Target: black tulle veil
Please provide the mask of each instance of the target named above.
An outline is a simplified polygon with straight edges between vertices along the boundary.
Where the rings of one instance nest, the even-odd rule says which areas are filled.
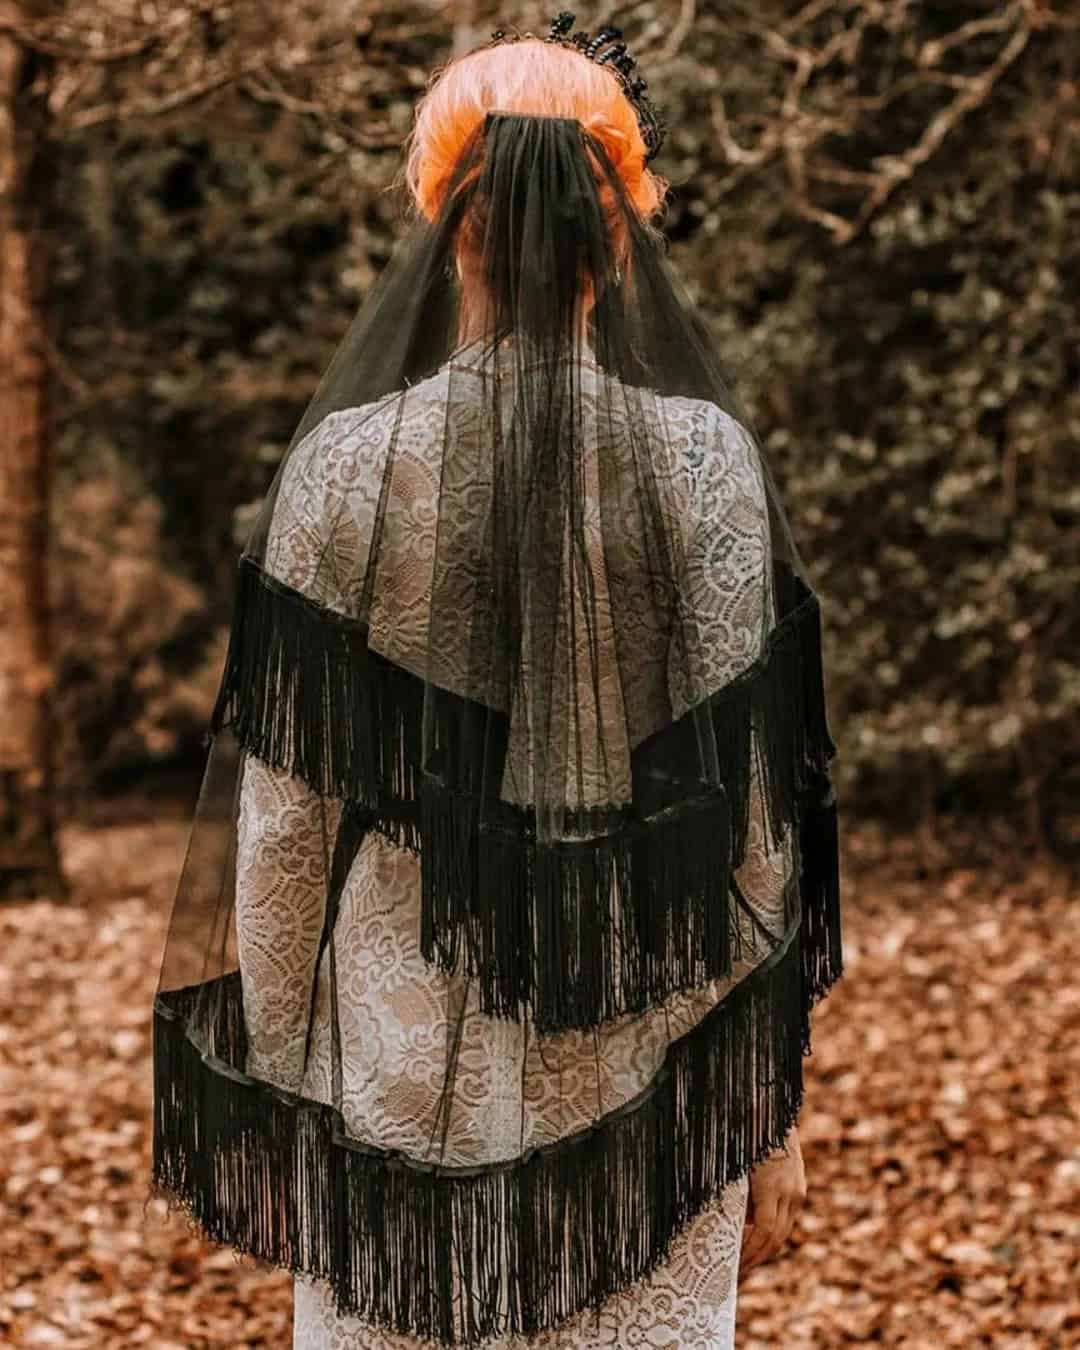
[[[332,1280],[341,1308],[447,1344],[546,1328],[648,1273],[682,1224],[784,1137],[799,1111],[810,1007],[841,971],[835,807],[821,656],[820,608],[764,454],[722,371],[708,333],[600,144],[576,119],[493,112],[467,143],[433,220],[417,220],[344,337],[293,436],[240,560],[236,608],[205,778],[165,951],[155,1011],[155,1181],[217,1238],[288,1267]],[[374,832],[420,857],[420,952],[446,974],[447,1024],[459,1026],[471,989],[484,1016],[525,1021],[539,1037],[598,1027],[742,970],[725,999],[671,1050],[645,1095],[589,1130],[491,1168],[444,1165],[441,1150],[455,1091],[456,1037],[448,1033],[442,1114],[424,1159],[392,1156],[344,1129],[335,923],[364,839]],[[249,757],[293,775],[320,804],[324,903],[313,967],[329,1001],[330,1082],[318,1100],[304,1091],[316,1017],[314,976],[287,1082],[250,1073],[237,819]],[[739,885],[754,800],[771,838],[793,844],[782,927],[741,937]],[[756,517],[708,495],[714,437],[730,438],[757,487]],[[338,429],[362,449],[331,474]],[[729,581],[759,575],[759,591]]]

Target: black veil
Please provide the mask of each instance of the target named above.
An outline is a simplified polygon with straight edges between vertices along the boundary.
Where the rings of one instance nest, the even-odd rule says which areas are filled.
[[[841,971],[836,812],[821,656],[821,613],[764,456],[722,375],[708,335],[598,142],[574,119],[491,113],[457,162],[437,219],[416,223],[345,336],[295,433],[240,561],[235,615],[204,782],[169,932],[155,1007],[155,1183],[216,1238],[291,1269],[332,1280],[340,1308],[448,1345],[549,1327],[649,1273],[683,1224],[782,1140],[798,1115],[811,1006]],[[386,1147],[368,1138],[349,1101],[353,975],[342,972],[342,934],[370,849],[395,849],[413,861],[416,951],[441,993],[441,1085],[422,1148]],[[471,1163],[451,1148],[463,1028],[470,1018],[505,1020],[553,1050],[706,990],[714,993],[633,1098],[539,1147]],[[776,908],[766,917],[744,884],[753,837],[777,852]]]

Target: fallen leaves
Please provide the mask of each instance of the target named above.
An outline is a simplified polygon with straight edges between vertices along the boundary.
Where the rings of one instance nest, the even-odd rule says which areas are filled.
[[[881,883],[881,868],[861,868],[853,858],[846,874],[848,971],[818,1012],[802,1132],[810,1187],[808,1206],[788,1255],[748,1279],[741,1294],[742,1350],[845,1346],[864,1342],[913,1347],[996,1345],[1044,1350],[1076,1344],[1080,1333],[1073,1269],[1080,1232],[1080,1138],[1067,1084],[1080,1082],[1076,970],[1080,955],[1080,923],[1069,877],[1048,866],[1033,868],[1021,881],[1003,883],[992,873]]]
[[[862,857],[851,831],[845,869],[847,973],[818,1010],[802,1131],[810,1195],[787,1253],[750,1274],[739,1293],[739,1350],[796,1350],[866,1344],[918,1348],[998,1346],[1014,1350],[1064,1350],[1080,1341],[1073,1266],[1080,1241],[1080,1149],[1073,1089],[1080,1080],[1080,923],[1073,879],[1045,864],[1009,882],[994,868],[953,872],[936,881],[901,878]],[[291,1337],[291,1278],[204,1243],[158,1199],[148,1199],[151,1007],[174,877],[187,831],[179,822],[69,832],[64,851],[75,882],[75,903],[26,902],[0,909],[0,1198],[0,1342],[80,1350],[286,1347]]]

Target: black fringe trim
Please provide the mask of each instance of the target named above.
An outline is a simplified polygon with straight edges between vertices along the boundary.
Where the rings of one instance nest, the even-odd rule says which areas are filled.
[[[352,802],[373,813],[372,825],[394,842],[419,851],[418,808],[425,681],[369,648],[368,625],[320,605],[269,575],[250,557],[241,560],[229,651],[211,723],[215,734],[228,727],[242,746],[264,762],[297,775],[320,794]]]
[[[802,1056],[810,1047],[810,1009],[813,1001],[800,926],[796,919],[780,946],[692,1029],[672,1044],[660,1071],[641,1094],[587,1129],[508,1161],[474,1168],[428,1164],[348,1138],[335,1108],[295,1096],[237,1071],[246,1053],[239,974],[157,996],[154,1012],[154,1186],[185,1209],[209,1237],[291,1270],[330,1280],[340,1309],[405,1334],[470,1346],[495,1335],[538,1333],[634,1284],[664,1261],[677,1231],[731,1183],[782,1143],[798,1116],[803,1093]],[[453,1259],[461,1275],[460,1313],[455,1314]],[[194,1031],[209,1009],[215,1009],[203,1034]]]
[[[728,902],[730,825],[726,794],[717,790],[663,809],[594,839],[539,849],[531,836],[506,828],[477,825],[475,800],[435,786],[422,794],[422,891],[420,949],[425,958],[447,971],[461,969],[476,981],[480,1006],[489,1015],[515,1017],[526,1007],[540,1033],[598,1022],[660,1003],[675,990],[700,986],[731,971],[732,952]]]
[[[837,750],[829,731],[823,669],[821,611],[817,596],[791,571],[780,588],[790,606],[768,636],[764,654],[714,696],[653,739],[660,742],[697,734],[697,724],[703,716],[709,717],[719,762],[716,769],[732,805],[732,865],[738,867],[745,859],[754,768],[760,773],[767,822],[774,848],[785,836],[789,826],[798,822],[806,792],[814,793]],[[756,734],[757,762],[752,764],[751,729]],[[652,750],[648,742],[642,752]]]
[[[821,775],[817,782],[817,793],[807,790],[808,803],[801,813],[798,838],[798,853],[800,861],[800,898],[802,914],[802,939],[806,985],[812,999],[820,998],[843,972],[842,933],[840,898],[838,807],[835,791],[827,775]]]
[[[480,784],[498,780],[506,734],[503,714],[433,686],[369,649],[367,625],[325,608],[267,575],[253,558],[241,563],[235,620],[213,728],[230,729],[244,748],[274,766],[296,774],[318,791],[359,805],[376,831],[420,854],[422,879],[421,953],[444,970],[462,969],[478,981],[481,1011],[494,1016],[531,1017],[541,1033],[595,1025],[728,974],[732,965],[729,878],[746,856],[752,776],[751,731],[756,741],[768,830],[775,846],[802,817],[805,800],[815,801],[835,750],[827,725],[818,598],[793,572],[780,575],[781,618],[760,658],[722,691],[637,747],[633,756],[634,809],[608,811],[590,838],[538,848],[530,812],[485,800],[481,819]],[[821,839],[800,824],[800,840],[813,867],[807,881],[820,890],[835,840],[835,817]],[[701,783],[701,746],[716,747],[708,789]],[[569,822],[588,836],[592,822]]]

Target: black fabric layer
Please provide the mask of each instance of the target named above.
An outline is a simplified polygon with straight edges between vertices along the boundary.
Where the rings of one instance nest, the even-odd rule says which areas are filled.
[[[317,792],[363,807],[370,827],[421,855],[421,952],[444,970],[462,969],[478,981],[482,1009],[493,1015],[520,1017],[528,1010],[540,1031],[595,1025],[729,973],[732,956],[728,907],[730,874],[745,859],[753,771],[760,772],[768,829],[775,844],[800,820],[804,793],[813,805],[835,748],[827,730],[818,599],[795,574],[786,575],[779,594],[789,606],[761,657],[711,699],[641,744],[632,756],[636,806],[575,821],[577,840],[538,850],[529,811],[506,804],[480,818],[476,783],[495,772],[506,743],[505,714],[433,686],[371,649],[366,624],[319,605],[245,559],[241,565],[231,643],[213,724],[266,762],[297,775]],[[457,766],[457,782],[438,776],[438,759],[424,757],[425,703],[436,743]],[[718,747],[711,786],[687,792],[702,742]],[[836,859],[836,827],[808,840],[819,870]],[[758,756],[753,764],[751,731],[756,731]]]
[[[346,1135],[339,1111],[251,1078],[234,1067],[245,1062],[245,1029],[239,974],[157,996],[154,1011],[155,1102],[152,1179],[160,1193],[181,1204],[209,1236],[280,1266],[331,1281],[339,1307],[392,1329],[448,1344],[473,1344],[497,1334],[535,1334],[633,1284],[663,1262],[673,1236],[729,1184],[781,1144],[797,1117],[803,1093],[802,1056],[810,1050],[810,1006],[840,973],[838,949],[828,959],[795,918],[779,946],[691,1029],[670,1045],[663,1066],[642,1093],[586,1129],[502,1163],[472,1167],[439,1166],[364,1144]],[[461,1275],[460,1315],[455,1314],[452,1252]]]
[[[449,169],[436,217],[416,221],[351,324],[289,442],[244,548],[234,626],[201,792],[162,960],[155,1020],[155,1173],[215,1235],[291,1267],[329,1275],[341,1301],[388,1325],[470,1342],[492,1327],[540,1331],[654,1267],[681,1221],[794,1123],[809,1006],[841,969],[837,824],[822,673],[821,612],[767,461],[705,327],[599,141],[576,119],[491,112]],[[610,1020],[727,976],[747,959],[768,961],[672,1051],[660,1080],[634,1108],[514,1165],[452,1174],[345,1143],[345,1106],[361,1085],[394,1100],[394,1055],[406,1049],[438,1095],[430,1159],[449,1155],[450,1122],[502,1128],[470,1091],[475,1031],[483,1055],[497,1059],[505,1028],[464,1023],[473,1010],[521,1022],[523,1037],[590,1028],[568,1057],[574,1081],[600,1057]],[[362,971],[387,1052],[371,1064],[351,1053]],[[469,1287],[461,1323],[451,1327],[450,1256]],[[776,846],[790,840],[799,857],[785,898]],[[316,1067],[329,1105],[292,1097]],[[278,1088],[248,1078],[248,1043],[270,1075]],[[373,846],[372,830],[420,861]],[[562,1081],[550,1082],[555,1111],[568,1104]]]
[[[804,965],[808,990],[815,999],[822,996],[841,972],[843,964],[838,829],[838,805],[835,791],[827,775],[821,775],[807,788],[799,825],[800,890]]]

